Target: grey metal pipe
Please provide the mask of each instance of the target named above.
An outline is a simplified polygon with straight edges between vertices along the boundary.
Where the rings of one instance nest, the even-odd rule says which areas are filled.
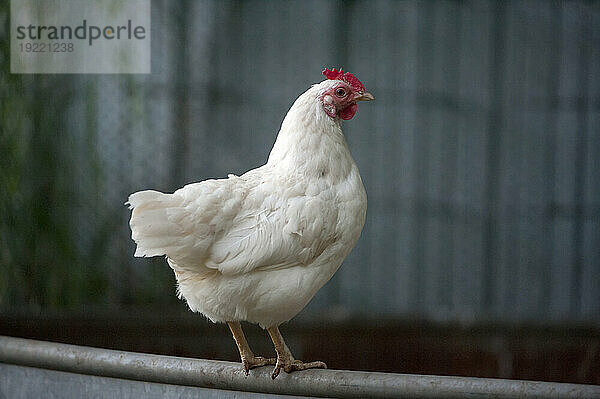
[[[0,336],[0,362],[11,364],[84,374],[169,384],[254,392],[323,397],[360,397],[439,398],[600,398],[600,386],[497,379],[397,374],[335,370],[309,370],[290,374],[282,373],[275,381],[270,378],[271,367],[263,367],[251,371],[249,376],[245,376],[240,364],[230,362],[184,358],[127,352]]]

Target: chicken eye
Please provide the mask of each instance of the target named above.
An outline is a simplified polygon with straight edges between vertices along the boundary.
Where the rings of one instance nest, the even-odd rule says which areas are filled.
[[[335,90],[337,91],[335,92],[337,96],[341,98],[345,96],[346,96],[346,92],[343,88],[339,88]]]

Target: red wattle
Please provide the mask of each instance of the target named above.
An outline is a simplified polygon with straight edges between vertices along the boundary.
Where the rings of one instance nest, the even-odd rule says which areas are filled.
[[[357,104],[352,104],[339,111],[339,116],[344,120],[350,120],[355,114],[357,110]]]

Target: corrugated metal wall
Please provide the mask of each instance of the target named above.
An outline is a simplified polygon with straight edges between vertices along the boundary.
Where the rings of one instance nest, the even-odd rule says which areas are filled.
[[[368,191],[369,205],[366,225],[358,245],[334,278],[317,296],[306,311],[357,312],[388,316],[416,316],[434,319],[585,320],[600,322],[600,4],[593,2],[486,2],[304,1],[300,2],[208,1],[178,2],[154,1],[152,15],[152,76],[76,76],[72,82],[77,97],[68,112],[77,167],[79,204],[72,219],[81,237],[82,252],[100,227],[109,225],[109,250],[105,255],[110,287],[108,295],[119,300],[133,287],[157,278],[157,263],[132,259],[133,248],[127,225],[128,214],[122,204],[130,192],[147,188],[171,191],[188,182],[243,172],[265,162],[282,118],[294,99],[312,83],[320,81],[323,66],[341,66],[357,75],[377,100],[363,105],[354,120],[344,123],[344,130]],[[170,297],[174,291],[172,279],[149,296]],[[100,184],[90,187],[90,173],[97,173]],[[98,210],[89,217],[90,204]]]

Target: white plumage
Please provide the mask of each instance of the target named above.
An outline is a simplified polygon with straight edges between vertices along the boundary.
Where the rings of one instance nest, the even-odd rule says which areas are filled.
[[[313,86],[296,100],[285,118],[267,163],[240,176],[230,175],[226,179],[208,180],[187,185],[171,194],[148,190],[132,194],[127,201],[132,211],[130,223],[133,239],[137,245],[135,256],[165,256],[177,279],[179,295],[186,300],[191,310],[202,313],[214,322],[233,322],[246,321],[259,324],[264,328],[276,327],[301,311],[319,289],[330,279],[357,241],[365,221],[366,195],[357,166],[353,160],[342,132],[340,118],[327,116],[322,98],[342,84],[351,92],[351,87],[343,80],[326,80]],[[367,93],[347,93],[355,96],[354,102],[373,98]]]

